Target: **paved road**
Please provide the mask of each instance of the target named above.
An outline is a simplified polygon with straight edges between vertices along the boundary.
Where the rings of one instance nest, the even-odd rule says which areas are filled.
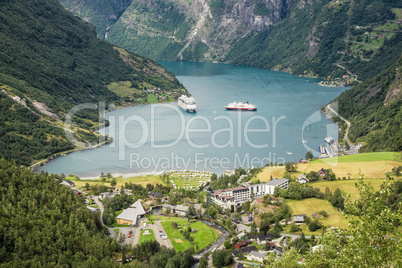
[[[132,244],[135,246],[139,243],[141,233],[140,228],[153,230],[156,241],[162,246],[163,245],[167,247],[168,248],[173,248],[173,246],[170,240],[168,239],[162,239],[159,234],[160,230],[161,231],[166,235],[166,233],[164,229],[159,221],[155,221],[152,225],[148,221],[146,227],[145,228],[143,224],[144,222],[142,218],[138,223],[138,227],[136,227],[132,228],[134,237]]]
[[[348,126],[348,127],[345,134],[344,139],[349,145],[351,154],[357,154],[358,152],[354,144],[350,143],[348,137],[348,132],[350,128],[351,124],[351,123],[341,116],[334,110],[331,108],[329,104],[327,106],[329,110],[330,110],[334,113],[344,121],[345,121]]]
[[[125,237],[124,244],[128,244],[126,245],[132,244],[135,238],[134,233],[134,228],[132,227],[120,227],[116,229],[119,229],[119,235],[118,240],[121,235]],[[132,236],[131,234],[130,238],[127,237],[130,231],[133,231]]]
[[[241,232],[248,233],[251,231],[251,227],[247,226],[243,224],[239,223],[238,225],[237,223],[237,232]]]
[[[168,248],[173,248],[173,246],[170,240],[169,239],[162,239],[159,234],[160,230],[161,231],[166,235],[167,235],[164,229],[159,221],[157,221],[153,224],[149,224],[148,227],[148,228],[153,230],[154,232],[154,233],[157,243],[158,241],[161,246],[163,245],[167,247]]]
[[[99,199],[98,197],[94,197],[94,200],[95,202],[98,206],[101,212],[100,219],[101,224],[106,227],[107,227],[108,230],[111,237],[114,239],[116,238],[116,234],[113,229],[108,227],[105,225],[104,225],[102,216],[104,211],[104,208],[102,203]]]

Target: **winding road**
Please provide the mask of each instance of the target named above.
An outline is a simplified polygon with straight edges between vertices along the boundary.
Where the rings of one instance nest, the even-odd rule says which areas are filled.
[[[100,219],[101,224],[107,228],[111,237],[114,239],[116,238],[116,234],[113,229],[114,228],[110,228],[106,226],[103,222],[103,218],[102,215],[103,217],[104,208],[102,203],[99,199],[99,197],[94,197],[94,200],[95,202],[98,206],[101,212]]]
[[[341,116],[333,109],[330,107],[330,103],[329,105],[328,103],[327,108],[331,111],[337,116],[343,120],[348,126],[344,137],[345,142],[347,142],[350,148],[351,155],[352,154],[357,154],[358,152],[355,145],[350,142],[348,138],[348,134],[351,124],[351,123]]]

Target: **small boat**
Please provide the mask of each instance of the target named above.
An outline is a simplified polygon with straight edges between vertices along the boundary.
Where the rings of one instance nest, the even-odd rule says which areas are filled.
[[[234,103],[230,103],[226,106],[224,107],[228,110],[242,110],[251,111],[255,111],[257,110],[257,106],[252,104],[249,104],[249,102],[244,103],[240,102],[232,102]]]
[[[307,142],[306,140],[302,140],[302,141],[305,145]]]
[[[287,152],[288,155],[292,155],[292,152]]]

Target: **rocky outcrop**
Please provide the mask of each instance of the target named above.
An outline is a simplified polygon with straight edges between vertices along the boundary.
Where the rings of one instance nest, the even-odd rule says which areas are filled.
[[[396,74],[395,75],[395,79],[391,86],[390,85],[390,89],[388,92],[384,101],[384,106],[386,106],[393,101],[402,99],[402,93],[401,89],[402,85],[402,81],[401,66],[397,66],[395,69]],[[400,61],[402,61],[401,58]]]

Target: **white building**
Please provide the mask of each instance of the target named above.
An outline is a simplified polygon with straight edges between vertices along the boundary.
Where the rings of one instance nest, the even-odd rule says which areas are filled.
[[[301,184],[304,184],[309,182],[309,180],[307,179],[305,174],[300,174],[297,180],[295,180]]]
[[[256,197],[263,196],[268,194],[272,195],[276,186],[282,189],[288,189],[289,185],[289,181],[283,178],[281,179],[274,179],[268,182],[259,184],[249,185],[246,183],[241,186],[233,188],[226,189],[213,191],[209,195],[212,202],[217,204],[225,209],[227,208],[231,208],[232,204],[234,207],[239,206],[244,202],[251,201],[251,197]]]
[[[217,204],[225,209],[227,208],[231,208],[232,204],[235,207],[241,205],[242,203],[250,200],[250,192],[248,187],[244,186],[240,186],[238,187],[220,190],[217,190],[210,193],[211,200],[212,202]]]
[[[268,194],[272,195],[274,194],[274,190],[277,186],[282,189],[288,189],[289,185],[289,181],[287,179],[281,178],[283,179],[274,179],[268,182],[264,183],[257,184],[251,185],[249,186],[250,190],[250,191],[253,195],[253,197],[263,196]]]
[[[267,254],[266,253],[262,253],[254,251],[250,252],[247,256],[247,259],[251,261],[254,261],[263,262],[264,258],[265,259]]]

